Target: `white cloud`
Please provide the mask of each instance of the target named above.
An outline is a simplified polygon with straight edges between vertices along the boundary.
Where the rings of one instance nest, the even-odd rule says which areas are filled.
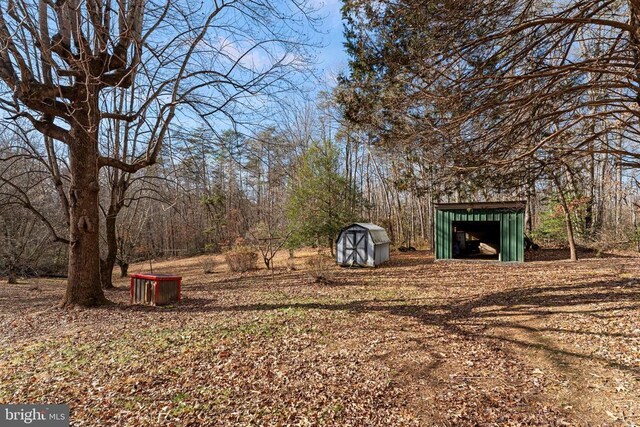
[[[253,71],[258,72],[266,70],[272,66],[275,61],[272,54],[267,50],[269,46],[265,45],[259,45],[255,42],[251,40],[233,40],[223,37],[219,37],[216,48],[219,54],[224,55],[231,64],[237,62],[242,66]]]

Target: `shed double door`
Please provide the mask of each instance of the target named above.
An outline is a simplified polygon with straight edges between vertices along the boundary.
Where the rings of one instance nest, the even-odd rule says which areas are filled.
[[[357,265],[367,265],[368,260],[367,245],[367,232],[363,230],[350,230],[345,233],[344,248],[344,256],[346,264]]]

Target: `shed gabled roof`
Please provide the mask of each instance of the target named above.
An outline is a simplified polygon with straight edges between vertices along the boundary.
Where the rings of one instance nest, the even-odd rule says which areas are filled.
[[[370,223],[353,223],[341,229],[340,233],[338,235],[338,240],[341,234],[346,230],[354,226],[357,226],[368,230],[374,244],[392,243],[387,234],[385,229],[377,225]]]
[[[381,229],[370,230],[370,234],[375,245],[376,244],[380,244],[391,243],[391,241],[387,234],[385,230],[381,228]]]

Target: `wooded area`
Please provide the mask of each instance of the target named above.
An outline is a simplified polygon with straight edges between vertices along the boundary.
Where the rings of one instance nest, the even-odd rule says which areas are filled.
[[[483,1],[377,0],[210,0],[0,0],[0,405],[51,403],[69,404],[71,425],[176,426],[264,425],[443,426],[637,426],[640,422],[640,330],[638,326],[640,281],[640,0],[487,0]],[[336,71],[327,65],[341,43],[344,67]]]
[[[564,5],[530,0],[476,4],[413,2],[372,3],[347,0],[342,7],[350,68],[310,99],[300,84],[311,75],[310,38],[285,23],[317,23],[312,6],[258,3],[236,9],[236,2],[216,3],[197,11],[180,2],[98,4],[67,1],[55,6],[43,1],[10,1],[1,11],[4,126],[0,143],[0,219],[3,254],[0,269],[12,281],[18,276],[69,274],[68,304],[98,305],[103,297],[97,283],[110,288],[113,265],[125,268],[131,261],[223,251],[248,243],[264,254],[275,249],[328,244],[343,225],[357,219],[386,226],[395,245],[433,247],[434,203],[493,200],[527,200],[526,233],[550,246],[566,241],[576,259],[575,243],[603,248],[637,246],[637,82],[638,47],[635,2],[579,1]],[[269,14],[284,24],[270,38]],[[167,26],[187,23],[186,31],[173,34]]]

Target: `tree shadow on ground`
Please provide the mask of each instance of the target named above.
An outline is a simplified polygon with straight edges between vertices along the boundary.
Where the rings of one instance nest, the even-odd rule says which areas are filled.
[[[461,338],[507,342],[523,348],[534,348],[548,353],[553,357],[560,355],[580,360],[591,360],[640,375],[640,367],[620,363],[601,356],[563,349],[548,343],[533,343],[529,341],[495,333],[497,329],[519,329],[525,332],[559,332],[569,334],[581,334],[633,339],[640,336],[632,334],[584,331],[549,327],[532,328],[517,321],[521,317],[534,317],[543,318],[563,313],[591,315],[597,317],[608,313],[615,318],[621,312],[640,308],[640,284],[634,279],[613,281],[602,281],[572,285],[560,285],[510,289],[456,302],[440,304],[425,304],[424,300],[390,299],[383,300],[373,299],[357,300],[345,303],[292,303],[233,305],[220,306],[208,303],[190,309],[219,312],[260,311],[287,309],[346,311],[353,313],[383,313],[416,319],[424,324],[438,327]],[[600,305],[594,309],[580,306]],[[620,304],[632,304],[621,307]]]
[[[538,250],[529,250],[525,251],[525,262],[540,261],[555,261],[570,260],[570,253],[569,248],[541,248]],[[595,252],[589,249],[582,248],[578,248],[577,251],[578,258],[589,258],[594,256]]]

